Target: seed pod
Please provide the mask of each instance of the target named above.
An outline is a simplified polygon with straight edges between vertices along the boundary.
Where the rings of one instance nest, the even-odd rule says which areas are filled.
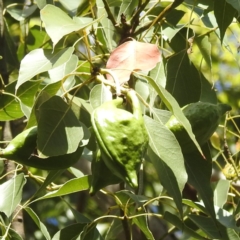
[[[198,102],[194,103],[191,103],[182,108],[182,110],[185,116],[189,121],[191,125],[194,134],[200,146],[207,142],[212,135],[214,133],[220,122],[221,118],[226,112],[231,110],[230,106],[226,104],[214,104],[203,102]],[[173,114],[165,125],[172,131],[179,143],[181,147],[183,153],[189,153],[195,150],[196,148],[182,124],[178,121]]]
[[[138,98],[137,97],[135,91],[131,90],[127,94],[127,100],[129,100],[132,106],[132,113],[120,108],[123,102],[123,98],[118,98],[114,100],[103,103],[100,107],[96,108],[93,113],[91,119],[92,124],[101,153],[102,158],[109,169],[117,176],[132,187],[135,188],[138,186],[137,176],[137,172],[147,148],[149,139],[144,123]]]

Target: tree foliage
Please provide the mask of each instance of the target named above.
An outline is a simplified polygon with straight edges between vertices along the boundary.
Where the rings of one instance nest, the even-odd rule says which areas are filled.
[[[2,23],[4,46],[0,60],[6,71],[1,70],[0,121],[4,122],[22,119],[26,124],[25,129],[37,126],[37,146],[32,158],[40,165],[30,163],[31,158],[20,164],[16,161],[16,168],[13,179],[5,181],[4,158],[0,161],[1,182],[0,219],[1,226],[0,232],[3,239],[21,239],[20,235],[10,226],[16,215],[15,211],[19,203],[24,212],[27,239],[163,239],[240,239],[239,216],[239,119],[239,41],[239,19],[240,7],[237,0],[176,0],[172,1],[126,0],[114,0],[52,1],[36,0],[29,3],[8,1],[4,2]],[[94,110],[105,102],[123,94],[130,88],[135,90],[139,99],[150,141],[143,165],[139,173],[139,189],[135,190],[123,184],[111,186],[101,189],[94,198],[89,196],[92,176],[90,165],[97,152],[98,148],[91,124],[91,116]],[[181,109],[185,105],[199,101],[215,104],[219,102],[231,104],[233,110],[221,119],[220,125],[209,141],[201,147],[196,140],[189,123]],[[180,145],[172,133],[165,125],[172,114],[182,123],[196,147],[196,151],[183,155]],[[76,161],[70,162],[72,154],[77,157]],[[158,224],[162,229],[154,229],[153,223]],[[5,78],[7,72],[8,84]]]

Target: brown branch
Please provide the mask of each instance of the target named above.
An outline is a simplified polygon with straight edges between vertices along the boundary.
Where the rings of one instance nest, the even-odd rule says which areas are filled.
[[[140,34],[146,30],[150,28],[158,22],[159,22],[170,12],[181,4],[182,4],[184,0],[175,0],[174,2],[166,7],[153,21],[148,24],[145,25],[137,30],[134,34],[134,36],[136,36]]]
[[[121,29],[117,23],[110,9],[107,1],[105,0],[103,0],[104,7],[106,11],[108,16],[107,16],[110,21],[111,21],[113,25],[118,31],[121,30]]]

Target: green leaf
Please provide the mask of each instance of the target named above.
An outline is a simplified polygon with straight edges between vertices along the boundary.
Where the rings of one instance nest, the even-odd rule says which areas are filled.
[[[175,215],[167,211],[164,214],[164,219],[170,223],[175,226],[180,230],[184,231],[183,232],[188,234],[196,239],[203,240],[208,239],[203,236],[198,234],[195,230],[190,228]]]
[[[5,213],[7,217],[11,217],[10,216],[16,208],[19,203],[21,202],[22,198],[22,194],[23,186],[25,185],[26,181],[26,180],[23,173],[22,173],[18,175],[0,185],[1,198],[0,201],[0,212],[1,212]]]
[[[145,216],[141,216],[141,213],[142,214],[146,213],[145,209],[143,208],[140,210],[136,211],[136,206],[142,205],[143,202],[146,202],[147,198],[144,196],[139,195],[137,196],[129,191],[127,190],[121,190],[116,193],[117,204],[127,212],[128,216],[132,216],[136,215],[137,216],[133,218],[133,223],[137,225],[144,234],[148,240],[154,240],[154,238],[148,226],[147,217]],[[140,215],[139,217],[138,214],[140,214]]]
[[[172,39],[186,26],[184,25],[180,25],[174,26],[168,23],[164,23],[163,25],[163,29],[162,34],[164,38],[165,39],[171,41],[172,41]],[[175,48],[173,48],[175,52],[176,51],[181,50],[186,48],[186,43],[184,47],[182,44],[179,44],[179,46]]]
[[[41,49],[36,49],[32,51],[25,56],[21,62],[19,73],[18,82],[16,86],[16,89],[25,82],[40,73],[45,72],[51,69],[59,66],[63,64],[69,60],[72,55],[74,48],[72,47],[68,47],[70,48],[63,49],[58,52],[52,54],[52,50],[45,49],[39,48]]]
[[[19,67],[19,61],[17,55],[16,49],[16,45],[12,35],[12,31],[11,31],[7,21],[4,21],[4,27],[2,28],[4,32],[3,33],[5,39],[4,44],[5,44],[3,49],[2,47],[2,51],[4,51],[0,54],[4,54],[4,60],[5,64],[4,64],[2,59],[1,61],[1,65],[4,66],[6,63],[8,67],[7,71],[8,69],[9,73],[13,69],[18,69]]]
[[[55,68],[51,69],[48,71],[50,79],[54,82],[62,80],[66,75],[72,72],[76,69],[78,61],[78,57],[77,56],[73,54],[68,60],[59,66]],[[69,78],[73,78],[75,76],[69,76]],[[66,79],[63,80],[66,81]]]
[[[69,11],[72,16],[75,15],[81,16],[79,15],[81,15],[79,9],[83,5],[85,11],[89,5],[89,3],[90,2],[86,0],[78,1],[71,1],[59,0],[59,1],[64,8],[68,11]],[[87,3],[88,5],[86,5],[83,3]]]
[[[53,42],[53,48],[57,44],[62,37],[72,32],[77,31],[83,30],[85,28],[91,25],[95,22],[99,21],[97,18],[94,22],[92,18],[82,17],[77,17],[71,18],[63,11],[60,8],[53,5],[46,5],[40,12],[41,19],[45,25],[46,32],[47,32]]]
[[[119,219],[113,219],[107,230],[105,237],[105,240],[112,240],[122,232],[122,221]]]
[[[167,122],[172,115],[173,114],[169,111],[155,108],[152,108],[153,119],[156,119],[154,120],[159,121],[163,123],[163,124],[167,123]]]
[[[47,240],[51,240],[50,234],[49,233],[46,227],[40,220],[38,216],[33,210],[34,209],[32,209],[28,207],[24,208],[24,209],[29,215],[38,227],[41,232]]]
[[[190,137],[195,144],[198,150],[202,153],[202,151],[192,131],[191,125],[190,124],[186,117],[184,115],[177,102],[173,97],[167,90],[157,83],[151,78],[147,76],[140,74],[134,73],[135,76],[139,78],[143,78],[147,80],[149,83],[154,89],[156,91],[163,102],[167,107],[174,115],[177,119],[184,127],[188,133]]]
[[[175,53],[179,53],[182,51],[187,54],[187,48],[188,50],[190,46],[191,45],[186,43],[188,43],[188,39],[195,36],[195,34],[191,28],[187,27],[185,26],[187,25],[178,25],[175,27],[174,28],[171,24],[168,28],[163,31],[169,38],[169,44]],[[167,30],[167,34],[166,32]],[[177,64],[176,66],[178,66]]]
[[[103,103],[107,101],[112,100],[112,94],[109,88],[108,88],[103,84],[98,84],[93,87],[90,93],[90,100],[89,98],[92,108],[94,109],[102,105]]]
[[[209,36],[207,35],[202,35],[204,36],[199,36],[195,38],[194,39],[194,43],[195,41],[206,63],[210,70],[212,69],[212,59],[211,55],[212,45],[210,41],[209,40]]]
[[[7,121],[17,119],[23,117],[24,115],[21,109],[20,100],[14,93],[15,82],[13,82],[6,86],[6,88],[0,94],[0,121]]]
[[[57,96],[53,96],[48,100],[43,103],[39,108],[38,130],[38,134],[37,145],[39,153],[39,157],[57,156],[75,152],[78,147],[80,142],[83,138],[83,131],[82,126],[69,106],[61,97]]]
[[[80,234],[76,240],[90,240],[88,239],[95,240],[104,240],[100,234],[96,226],[98,224],[96,223],[90,225],[86,225],[82,233]]]
[[[39,88],[41,81],[29,81],[27,82],[26,82],[19,87],[16,93],[19,98],[23,104],[29,107],[32,107],[34,103],[35,97],[36,94]]]
[[[226,2],[228,1],[225,0],[217,0],[219,1],[214,1],[214,14],[220,30],[220,38],[222,43],[226,30],[232,22],[235,15],[237,11],[233,7],[233,6]]]
[[[98,11],[98,17],[100,17],[101,18],[100,23],[98,28],[99,28],[102,33],[101,36],[102,36],[104,41],[103,46],[106,42],[106,46],[109,51],[111,51],[115,48],[117,47],[117,41],[116,37],[120,38],[119,37],[116,31],[115,26],[113,26],[112,22],[108,19],[108,15],[105,9],[105,7],[102,0],[96,0],[96,4]],[[116,0],[115,2],[117,2]]]
[[[205,144],[202,148],[205,158],[197,151],[187,154],[184,155],[185,160],[185,164],[188,175],[188,180],[191,185],[197,190],[204,204],[206,209],[212,218],[215,219],[215,213],[213,201],[213,191],[210,184],[210,179],[212,172],[212,160],[209,149],[208,144]]]
[[[166,127],[160,123],[146,116],[144,118],[146,127],[148,132],[150,141],[149,142],[151,149],[149,149],[148,154],[158,174],[160,181],[163,186],[173,198],[177,206],[180,213],[182,214],[182,210],[181,193],[187,181],[187,176],[184,164],[184,160],[179,143],[178,142],[172,132]]]
[[[120,7],[120,9],[118,15],[117,22],[121,22],[121,18],[122,16],[126,17],[126,20],[128,20],[132,17],[133,13],[136,8],[138,4],[138,1],[136,0],[122,0]]]
[[[84,176],[84,174],[78,169],[74,167],[71,167],[67,170],[76,177],[79,178]]]
[[[228,197],[229,188],[230,186],[230,182],[228,180],[220,179],[217,183],[213,185],[214,187],[214,205],[220,207],[221,209],[226,202]]]
[[[168,59],[166,69],[167,67],[167,80],[166,89],[176,100],[181,107],[182,107],[190,103],[199,101],[201,92],[201,81],[200,74],[196,68],[190,60],[186,51],[182,51],[176,54],[175,54]]]
[[[207,214],[207,212],[205,208],[202,204],[198,202],[194,202],[188,199],[182,199],[182,203],[194,209],[196,209],[206,214]]]
[[[65,169],[61,170],[58,170],[50,171],[44,181],[40,188],[36,191],[34,195],[35,197],[41,194],[46,191],[46,187],[53,182],[54,182],[54,180],[58,178],[64,171],[65,173]]]
[[[90,120],[93,109],[90,103],[88,103],[90,102],[75,96],[72,99],[71,107],[74,113],[79,120],[80,121],[84,123],[87,127],[89,127],[91,126],[91,122]]]
[[[214,89],[212,84],[205,78],[203,74],[200,74],[201,82],[201,90],[200,101],[203,102],[208,102],[213,104],[217,104],[218,102],[218,101],[215,89]]]
[[[240,232],[240,227],[237,227],[236,224],[235,218],[233,214],[229,212],[228,211],[218,207],[215,207],[216,215],[216,217],[218,220],[224,227],[229,228],[238,232]]]
[[[40,9],[44,8],[47,4],[54,4],[54,0],[36,0],[36,2],[39,8]]]
[[[138,216],[134,218],[133,219],[133,223],[137,225],[139,229],[143,232],[147,240],[155,240],[155,239],[152,233],[149,228],[148,223],[148,221],[147,216]],[[146,210],[145,212],[142,208],[142,210],[137,213],[140,214],[146,213]]]
[[[240,238],[230,238],[228,237],[229,233],[232,234],[232,231],[229,229],[227,229],[221,225],[217,223],[214,219],[199,215],[195,215],[191,214],[190,216],[189,214],[189,218],[201,229],[212,239],[232,240],[238,239]]]
[[[23,238],[18,234],[20,233],[18,233],[14,230],[10,228],[8,233],[8,237],[10,237],[5,239],[9,240],[7,239],[14,240],[23,240]]]
[[[39,198],[35,200],[34,201],[34,202],[37,201],[50,198],[63,196],[66,195],[77,192],[89,189],[90,188],[91,180],[90,176],[83,176],[85,177],[75,178],[68,181],[64,184],[57,190],[50,192]]]
[[[226,2],[232,5],[232,7],[236,9],[238,13],[238,17],[240,14],[240,0],[226,0]]]
[[[135,85],[134,90],[140,95],[143,100],[144,98],[144,101],[148,101],[147,100],[149,96],[149,87],[147,81],[143,81],[142,79],[137,79],[135,83]],[[142,110],[142,112],[146,112],[145,111],[146,106],[141,102],[140,102]]]
[[[29,29],[29,32],[27,40],[27,46],[29,51],[31,51],[38,48],[42,48],[41,47],[44,43],[45,49],[46,49],[51,47],[50,43],[46,42],[47,40],[48,42],[49,38],[45,31],[42,31],[42,29],[35,25]]]
[[[75,218],[76,222],[81,223],[87,223],[91,222],[91,220],[77,210],[72,207],[71,204],[65,201],[65,202],[68,206],[69,208],[72,212]]]
[[[14,6],[9,5],[6,9],[9,14],[16,20],[19,21],[23,21],[34,13],[37,8],[37,5],[34,4],[28,7],[23,8],[21,5],[12,5]]]
[[[37,125],[37,121],[39,118],[39,108],[43,102],[44,102],[51,98],[51,95],[44,89],[42,89],[35,100],[34,105],[33,107],[27,123],[27,128],[32,127],[30,126],[35,126]]]
[[[87,224],[85,223],[74,223],[76,224],[72,224],[64,228],[59,231],[53,236],[52,240],[65,240],[67,239],[76,240],[78,236],[83,230],[84,228]]]
[[[166,74],[165,70],[164,63],[163,61],[160,61],[153,70],[150,71],[149,76],[153,79],[159,84],[157,85],[160,85],[165,88],[166,84]]]

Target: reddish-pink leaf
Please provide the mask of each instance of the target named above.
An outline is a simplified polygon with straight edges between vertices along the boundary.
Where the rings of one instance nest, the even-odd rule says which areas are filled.
[[[134,40],[133,41],[129,41],[122,44],[113,51],[110,56],[108,60],[106,68],[111,70],[116,77],[120,84],[128,81],[132,72],[135,71],[149,71],[155,67],[157,63],[161,61],[161,56],[160,52],[155,44],[146,43],[138,42]],[[108,80],[113,81],[112,77],[108,73],[107,78]]]

